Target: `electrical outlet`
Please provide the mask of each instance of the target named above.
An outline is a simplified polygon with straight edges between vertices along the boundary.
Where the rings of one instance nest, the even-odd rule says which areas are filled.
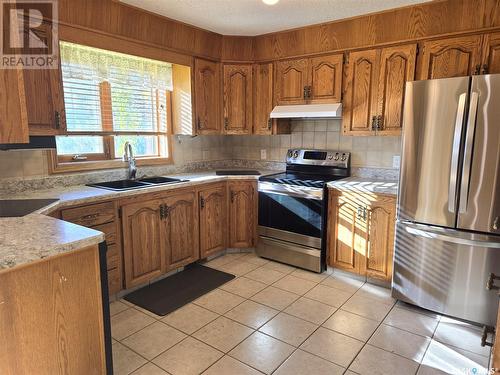
[[[263,160],[267,159],[267,150],[265,149],[261,149],[260,152],[260,156],[261,160]]]
[[[400,165],[400,155],[393,155],[393,159],[392,164],[393,168],[398,169],[399,169]]]

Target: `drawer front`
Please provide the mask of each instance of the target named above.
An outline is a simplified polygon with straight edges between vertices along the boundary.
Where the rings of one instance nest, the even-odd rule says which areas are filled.
[[[121,268],[120,265],[120,256],[118,248],[116,245],[110,245],[108,246],[107,257],[107,271],[117,268]]]
[[[105,234],[105,238],[106,242],[108,245],[117,243],[116,242],[116,224],[115,222],[111,222],[109,223],[93,226],[92,228],[99,231],[103,232]]]
[[[118,292],[122,289],[122,282],[120,270],[117,268],[108,271],[108,285],[109,293],[110,295],[114,294]]]
[[[70,222],[84,226],[89,227],[113,221],[115,218],[115,211],[113,202],[106,202],[92,205],[73,208],[66,209],[62,211],[62,219]]]

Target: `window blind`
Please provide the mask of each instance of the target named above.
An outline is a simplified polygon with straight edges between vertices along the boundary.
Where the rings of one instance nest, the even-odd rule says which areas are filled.
[[[102,132],[110,132],[165,133],[167,129],[167,91],[172,91],[172,71],[171,64],[163,62],[66,42],[60,42],[61,63],[67,126],[68,133],[75,132],[97,133]]]

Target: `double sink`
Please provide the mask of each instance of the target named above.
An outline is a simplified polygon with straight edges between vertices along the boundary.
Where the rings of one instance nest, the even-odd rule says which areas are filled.
[[[126,179],[92,184],[88,184],[87,186],[95,187],[108,190],[119,191],[136,189],[154,186],[157,185],[173,184],[178,183],[185,182],[189,181],[175,178],[157,176],[155,177],[147,177],[135,180]]]

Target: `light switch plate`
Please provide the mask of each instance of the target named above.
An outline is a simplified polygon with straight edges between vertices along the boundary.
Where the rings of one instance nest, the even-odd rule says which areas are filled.
[[[260,156],[261,160],[263,160],[267,159],[267,150],[265,149],[261,149],[260,152]]]
[[[400,155],[393,155],[393,159],[392,164],[393,168],[398,169],[399,169],[400,165]]]

